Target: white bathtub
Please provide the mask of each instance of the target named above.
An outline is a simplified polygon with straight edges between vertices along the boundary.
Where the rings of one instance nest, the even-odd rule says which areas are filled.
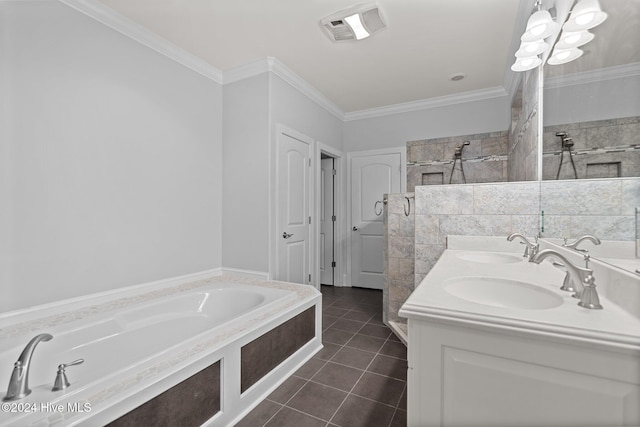
[[[33,355],[29,378],[30,395],[9,405],[5,404],[0,412],[0,425],[70,425],[111,421],[202,368],[204,356],[209,361],[216,358],[232,357],[246,341],[269,330],[269,323],[276,323],[290,310],[320,298],[314,288],[275,282],[261,282],[235,278],[229,279],[214,278],[207,280],[119,297],[104,298],[94,304],[75,305],[37,317],[11,324],[11,317],[0,320],[0,394],[5,395],[13,364],[30,338],[40,333],[53,334],[52,340],[38,344]],[[51,392],[58,364],[70,362],[82,358],[85,363],[67,368],[67,375],[72,385],[65,391]],[[235,404],[226,396],[228,408],[219,424],[232,419],[232,412],[245,413],[252,403],[244,397],[244,402]],[[69,403],[74,408],[86,404],[92,409],[87,413],[66,410]],[[258,398],[278,384],[277,378],[274,384],[255,394]],[[58,403],[65,407],[60,413],[54,413]],[[321,345],[315,342],[316,351]]]

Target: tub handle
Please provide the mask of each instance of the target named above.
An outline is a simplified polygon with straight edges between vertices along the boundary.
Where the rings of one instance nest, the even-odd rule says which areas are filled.
[[[56,391],[63,390],[70,386],[69,382],[66,375],[65,368],[71,366],[78,365],[84,362],[84,359],[78,359],[71,362],[58,365],[58,369],[52,391]]]

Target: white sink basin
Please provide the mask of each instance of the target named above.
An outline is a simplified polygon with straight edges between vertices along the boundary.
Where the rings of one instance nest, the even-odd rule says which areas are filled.
[[[495,253],[479,252],[477,253],[467,253],[458,255],[458,259],[459,258],[463,260],[481,263],[512,263],[521,262],[524,258],[520,256],[516,255],[509,254],[503,253]]]
[[[452,295],[472,302],[491,306],[524,309],[531,310],[555,308],[563,303],[563,298],[554,292],[529,283],[509,279],[485,277],[458,277],[447,280],[444,285],[444,289]]]

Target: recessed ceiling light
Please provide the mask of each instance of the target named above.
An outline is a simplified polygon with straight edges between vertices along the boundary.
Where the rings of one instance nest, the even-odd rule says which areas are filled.
[[[465,78],[467,76],[463,73],[457,73],[453,75],[450,78],[451,81],[459,81]]]

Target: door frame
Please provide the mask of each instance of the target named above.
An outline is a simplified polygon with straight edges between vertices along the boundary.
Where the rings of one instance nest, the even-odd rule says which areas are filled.
[[[348,232],[353,228],[352,219],[352,214],[351,201],[353,196],[351,191],[352,183],[351,175],[352,171],[351,164],[354,157],[364,157],[376,155],[395,154],[400,154],[401,161],[400,182],[400,189],[401,193],[406,192],[406,146],[390,148],[360,151],[347,153],[346,190],[347,197],[346,210],[347,226],[345,230],[347,232],[346,239],[347,244],[346,257],[346,269],[344,277],[345,286],[352,286],[352,258],[351,254],[352,250],[352,233]]]
[[[345,173],[344,157],[342,152],[317,140],[312,162],[314,178],[314,209],[313,218],[319,219],[312,222],[312,234],[314,237],[314,249],[316,254],[313,258],[312,282],[317,289],[320,289],[320,254],[319,250],[320,234],[321,184],[321,160],[322,152],[334,158],[335,162],[334,167],[336,170],[336,179],[334,189],[334,198],[335,204],[334,208],[336,216],[334,245],[336,266],[334,272],[334,286],[346,286],[344,280],[347,264],[343,255],[345,249],[343,243],[346,230],[346,214],[344,193]]]
[[[268,200],[269,231],[268,236],[269,246],[270,250],[268,251],[269,269],[268,280],[274,280],[279,276],[278,253],[278,244],[280,235],[278,231],[278,199],[280,192],[277,186],[277,178],[278,150],[282,135],[287,135],[293,138],[301,141],[309,146],[309,157],[312,165],[309,169],[309,202],[308,211],[312,218],[312,222],[309,228],[309,271],[312,276],[312,285],[314,279],[315,271],[314,262],[317,251],[315,247],[316,241],[313,230],[316,216],[315,205],[315,179],[313,171],[315,152],[315,146],[313,138],[307,136],[297,131],[279,123],[275,125],[275,142],[272,146],[269,167],[269,186],[270,190]]]

